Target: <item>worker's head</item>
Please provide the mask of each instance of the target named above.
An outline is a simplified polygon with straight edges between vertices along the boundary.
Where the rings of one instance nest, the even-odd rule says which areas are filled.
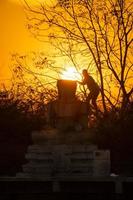
[[[82,72],[83,76],[84,76],[88,75],[88,73],[86,69],[83,69]]]

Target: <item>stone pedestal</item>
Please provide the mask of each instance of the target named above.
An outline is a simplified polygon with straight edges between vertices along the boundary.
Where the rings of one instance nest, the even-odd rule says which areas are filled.
[[[47,111],[48,121],[52,127],[55,127],[61,130],[75,129],[75,127],[76,127],[78,123],[82,129],[84,129],[88,127],[88,108],[86,103],[77,99],[76,94],[75,96],[76,92],[77,85],[76,81],[68,80],[58,80],[57,82],[58,96],[57,100],[48,103],[47,107]]]
[[[48,121],[52,127],[54,126],[60,130],[64,130],[71,129],[72,127],[73,131],[78,123],[80,125],[82,129],[84,129],[88,128],[88,111],[87,104],[84,102],[80,101],[75,98],[72,99],[69,99],[69,101],[65,101],[64,99],[57,100],[52,102],[48,105]]]
[[[32,137],[34,145],[28,147],[27,154],[26,153],[27,164],[23,165],[23,173],[19,174],[19,176],[31,177],[42,178],[40,177],[49,178],[55,178],[59,176],[72,176],[76,177],[81,176],[93,177],[98,176],[108,176],[110,173],[110,153],[107,149],[106,151],[97,149],[97,146],[91,144],[85,145],[86,141],[86,134],[90,134],[88,130],[88,119],[87,106],[84,102],[77,100],[75,96],[76,88],[76,81],[58,80],[57,84],[59,96],[57,100],[52,102],[48,104],[49,119],[54,123],[55,129],[52,128],[37,132],[32,133]],[[78,145],[84,142],[84,145]],[[87,132],[84,131],[87,130]]]
[[[23,173],[19,173],[18,176],[34,178],[52,178],[60,176],[78,177],[79,176],[83,177],[85,176],[90,177],[109,176],[110,172],[110,154],[108,150],[98,150],[96,146],[94,145],[53,145],[49,144],[43,145],[38,145],[34,144],[36,145],[29,146],[26,156],[27,162],[27,164],[23,165]]]

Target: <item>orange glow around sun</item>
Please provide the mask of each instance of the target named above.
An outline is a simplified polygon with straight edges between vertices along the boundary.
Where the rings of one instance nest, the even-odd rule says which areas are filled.
[[[81,76],[79,72],[73,67],[70,67],[68,68],[61,73],[60,78],[66,80],[81,80]]]

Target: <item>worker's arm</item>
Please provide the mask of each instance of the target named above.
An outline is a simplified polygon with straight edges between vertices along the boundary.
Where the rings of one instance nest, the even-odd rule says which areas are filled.
[[[79,84],[84,85],[86,84],[84,80],[82,81],[77,81]]]

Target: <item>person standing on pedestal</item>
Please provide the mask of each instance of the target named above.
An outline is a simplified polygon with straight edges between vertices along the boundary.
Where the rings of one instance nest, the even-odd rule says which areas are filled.
[[[100,92],[100,88],[93,78],[92,79],[92,75],[91,77],[86,69],[83,69],[82,73],[83,77],[83,81],[82,82],[78,81],[77,82],[82,85],[87,85],[87,89],[88,88],[90,92],[87,97],[87,102],[88,106],[90,105],[90,101],[91,101],[93,106],[94,106],[94,107],[97,112],[97,106],[96,101],[98,96]]]

